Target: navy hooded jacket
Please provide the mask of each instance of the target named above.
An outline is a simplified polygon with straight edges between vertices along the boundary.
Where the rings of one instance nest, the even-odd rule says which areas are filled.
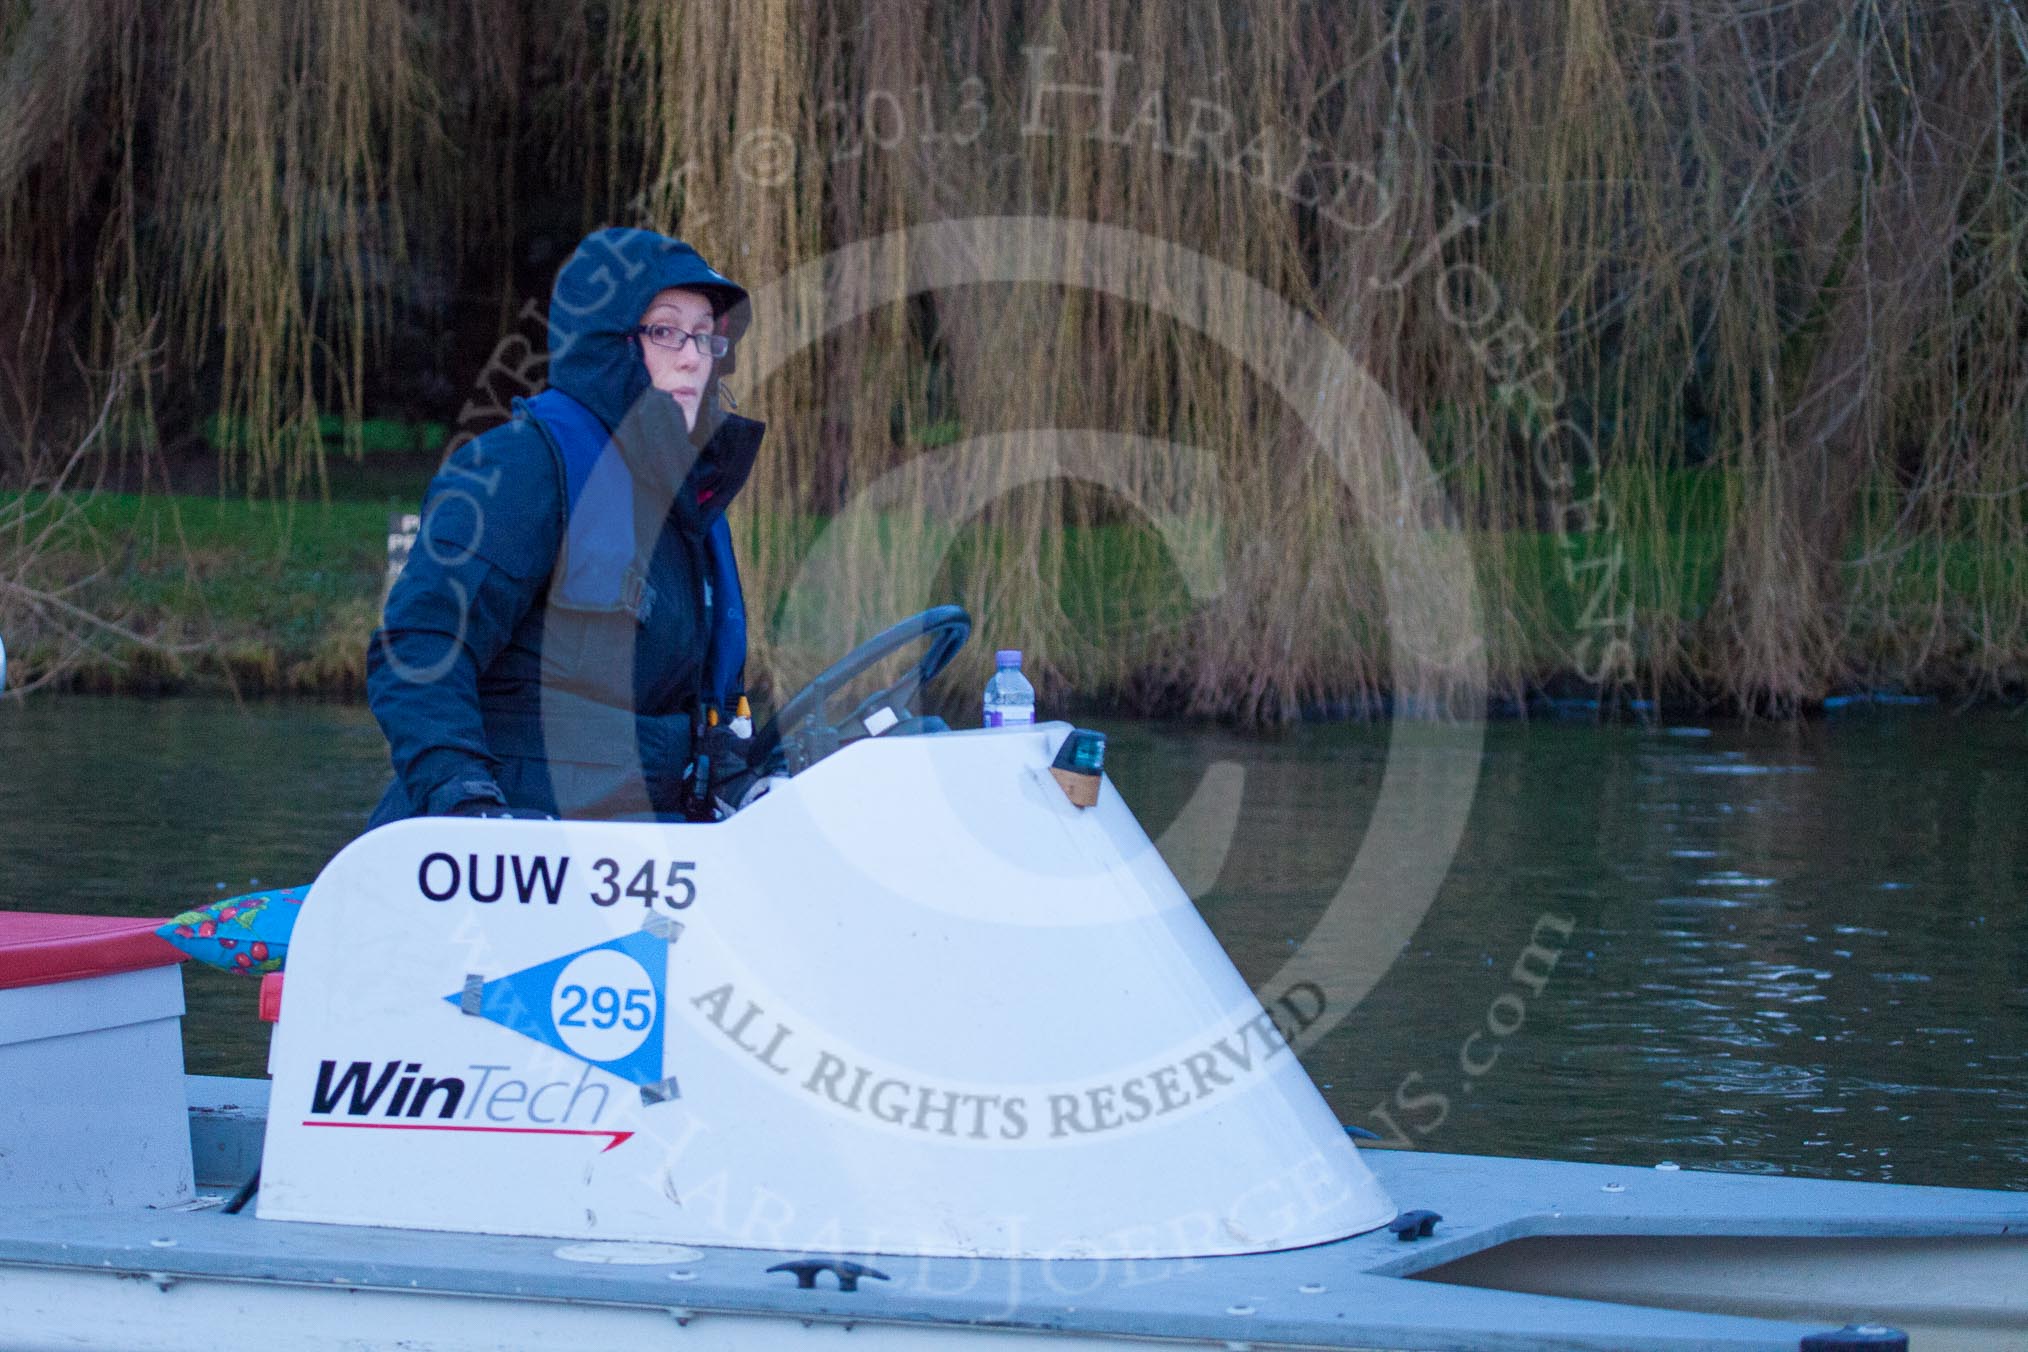
[[[588,236],[559,272],[549,308],[549,383],[593,415],[628,474],[633,522],[617,521],[611,494],[582,496],[574,522],[562,443],[540,415],[543,402],[455,450],[426,491],[421,534],[389,599],[368,653],[368,701],[388,740],[396,777],[369,823],[448,812],[470,802],[496,802],[573,817],[677,812],[690,753],[691,718],[706,687],[711,630],[709,533],[750,473],[764,427],[718,409],[718,377],[731,367],[731,356],[716,363],[692,432],[673,398],[653,390],[634,335],[641,315],[659,290],[684,286],[710,295],[721,331],[736,338],[746,319],[744,291],[712,270],[687,245],[644,230],[609,229]],[[562,585],[571,549],[630,552],[639,563],[635,585],[598,603]]]

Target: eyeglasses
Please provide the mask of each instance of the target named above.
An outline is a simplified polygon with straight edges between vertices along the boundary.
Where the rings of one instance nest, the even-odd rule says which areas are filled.
[[[691,333],[671,324],[645,324],[637,327],[636,333],[659,347],[681,353],[687,343],[695,342],[700,353],[706,353],[714,358],[723,358],[730,349],[730,340],[722,335],[705,331]]]

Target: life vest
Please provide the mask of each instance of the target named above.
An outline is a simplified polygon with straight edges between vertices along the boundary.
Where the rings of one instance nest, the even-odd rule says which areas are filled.
[[[628,612],[645,624],[658,598],[646,578],[655,541],[636,539],[633,477],[603,424],[582,403],[553,387],[515,404],[538,420],[559,456],[566,487],[566,530],[560,569],[550,588],[550,605],[566,610],[599,613]],[[703,603],[707,648],[701,700],[726,709],[739,693],[747,646],[747,619],[729,525],[722,511],[714,516],[704,538]]]

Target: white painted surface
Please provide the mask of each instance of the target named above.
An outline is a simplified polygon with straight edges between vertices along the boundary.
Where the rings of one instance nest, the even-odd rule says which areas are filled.
[[[292,942],[258,1212],[267,1218],[837,1252],[1021,1256],[1172,1256],[1263,1251],[1332,1239],[1381,1225],[1395,1210],[1113,788],[1088,812],[1072,807],[1046,771],[1066,726],[860,741],[720,825],[645,825],[429,820],[395,824],[354,843],[325,869]],[[632,947],[520,986],[521,1008],[536,1037],[459,1009],[468,976],[493,983],[617,939]],[[527,878],[538,855],[567,870],[555,900],[517,901],[511,861],[500,901],[475,901],[467,877],[476,858],[484,894],[501,856],[517,856]],[[649,1054],[660,1043],[656,1072],[627,1079],[584,1058]],[[680,938],[649,951],[637,937],[646,916],[681,924]],[[645,1102],[639,1084],[673,1077],[679,1097]],[[362,1102],[329,1093],[356,1062]],[[623,1036],[651,1002],[656,1020],[645,1042]],[[429,1100],[387,1112],[404,1079]],[[615,1026],[558,1028],[608,1013]],[[626,892],[652,877],[656,903]]]
[[[851,1352],[933,1352],[991,1347],[997,1351],[1082,1352],[1087,1349],[1230,1347],[1227,1339],[1145,1339],[998,1329],[691,1310],[676,1304],[682,1287],[671,1285],[670,1307],[611,1305],[196,1278],[136,1279],[57,1269],[0,1269],[0,1308],[10,1315],[3,1339],[10,1352],[74,1352],[79,1348],[117,1348],[124,1352],[218,1352],[226,1348],[290,1349],[294,1352],[355,1352],[368,1348],[426,1348],[433,1352],[497,1352],[504,1348],[540,1348],[547,1352],[665,1352],[672,1348],[711,1352],[764,1352],[779,1348],[839,1348]]]
[[[164,967],[0,991],[0,1205],[118,1207],[169,1205],[190,1199],[193,1189],[180,1031],[183,1002],[179,967]]]
[[[36,985],[0,989],[0,1046],[64,1037],[79,1033],[168,1020],[179,1020],[185,1009],[179,966],[167,966]]]
[[[1911,1346],[1929,1352],[2016,1352],[2028,1343],[2028,1240],[2016,1236],[1856,1237],[1619,1235],[1537,1237],[1504,1244],[1419,1274],[1425,1280],[1594,1301],[1808,1322],[1832,1329],[1850,1322],[1884,1324],[1909,1334]]]

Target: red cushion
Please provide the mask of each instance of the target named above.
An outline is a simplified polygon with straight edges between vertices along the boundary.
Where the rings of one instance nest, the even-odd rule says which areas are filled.
[[[0,989],[48,984],[174,964],[187,956],[155,934],[161,920],[0,911]]]

